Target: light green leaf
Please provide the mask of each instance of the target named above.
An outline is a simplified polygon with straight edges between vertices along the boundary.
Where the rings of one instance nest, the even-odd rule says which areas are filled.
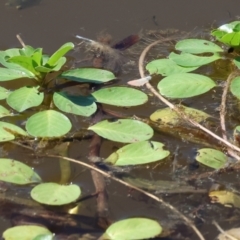
[[[20,55],[24,56],[28,56],[28,57],[32,56],[35,51],[36,50],[32,47],[28,45],[26,45],[21,49],[19,49],[19,51]]]
[[[8,116],[12,115],[11,114],[11,112],[7,109],[1,105],[0,106],[0,118]]]
[[[177,113],[170,108],[165,108],[157,110],[152,114],[151,113],[150,119],[154,122],[160,123],[163,124],[167,124],[176,125],[183,121],[184,121]],[[193,108],[189,108],[182,105],[179,105],[181,106],[177,106],[181,109],[181,111],[185,113],[189,118],[198,122],[201,122],[207,119],[210,115],[204,112]]]
[[[32,240],[53,240],[54,238],[53,234],[41,234],[39,235]]]
[[[0,180],[3,181],[21,185],[23,185],[37,182],[41,182],[41,180],[40,176],[36,173],[28,166],[16,160],[4,158],[0,158]]]
[[[74,44],[70,42],[66,43],[59,48],[48,60],[46,64],[46,67],[54,67],[57,63],[61,57],[62,57],[68,52],[74,48]]]
[[[28,135],[24,130],[17,126],[6,122],[0,122],[0,142],[4,142],[9,141],[15,139],[15,136],[20,135],[26,136]]]
[[[81,193],[81,189],[76,185],[72,184],[73,185],[60,185],[56,183],[43,183],[34,187],[31,192],[31,197],[36,201],[43,204],[56,206],[68,204],[77,200],[79,197]]]
[[[42,50],[44,49],[40,48],[36,48],[38,49],[35,49],[34,53],[32,55],[32,60],[38,65],[36,66],[40,66],[42,63]]]
[[[219,54],[217,53],[215,53],[211,56],[197,56],[189,53],[185,53],[177,54],[173,52],[169,55],[169,58],[177,64],[184,67],[199,67],[208,64],[221,58]]]
[[[111,87],[107,88],[101,89],[92,93],[93,97],[95,98],[97,102],[118,106],[127,106],[125,107],[131,106],[135,106],[143,104],[148,101],[148,96],[144,93],[141,91],[132,88],[122,87]]]
[[[190,97],[197,96],[206,92],[213,88],[215,86],[216,86],[215,82],[208,77],[202,75],[190,73],[178,73],[180,74],[175,74],[164,78],[164,79],[159,82],[158,86],[157,86],[161,94],[167,97],[172,98],[186,98]]]
[[[147,140],[151,138],[153,135],[153,129],[149,126],[141,121],[129,119],[119,119],[121,120],[114,121],[110,121],[106,120],[99,122],[96,124],[88,128],[88,129],[93,131],[102,137],[113,141],[121,142],[126,143],[130,143]]]
[[[78,82],[86,82],[99,84],[107,82],[112,80],[116,78],[115,77],[113,73],[109,71],[101,69],[89,68],[77,68],[79,69],[75,69],[63,72],[60,76],[61,77],[70,80]]]
[[[230,86],[230,90],[233,95],[239,99],[240,99],[240,77],[235,77],[231,82]]]
[[[217,169],[224,167],[227,162],[227,156],[221,152],[217,150],[209,148],[204,148],[199,150],[198,151],[198,155],[196,156],[196,160],[201,163],[207,166],[212,168]]]
[[[13,92],[8,96],[7,101],[8,105],[18,112],[22,112],[32,107],[38,106],[42,103],[44,96],[44,94],[43,93],[39,93],[38,88],[39,87],[23,87],[18,89]]]
[[[149,141],[142,141],[135,143],[129,144],[119,149],[115,152],[110,155],[105,161],[106,162],[115,165],[119,166],[134,165],[144,164],[154,162],[165,158],[171,153],[168,151],[163,149],[163,144],[159,142]]]
[[[10,92],[10,91],[0,86],[0,100],[6,99]]]
[[[35,68],[37,72],[38,71],[44,73],[52,72],[55,71],[59,71],[66,62],[66,58],[65,57],[61,57],[58,62],[57,62],[55,66],[48,67],[44,66],[38,66]]]
[[[47,229],[43,227],[31,225],[25,225],[23,226],[17,226],[9,228],[5,231],[3,232],[3,236],[5,240],[32,240],[36,237],[41,234],[51,234],[51,232]]]
[[[57,108],[61,109],[60,110],[65,112],[83,116],[85,116],[87,117],[92,115],[97,109],[96,103],[94,102],[92,97],[76,96],[71,96],[63,92],[55,92],[53,96],[53,101]]]
[[[118,240],[136,240],[147,239],[152,238],[158,235],[162,232],[162,228],[158,222],[157,221],[145,218],[128,218],[130,219],[121,220],[117,222],[114,223],[108,227],[103,238],[103,239]]]
[[[55,137],[59,137],[64,135],[69,132],[72,126],[70,120],[64,115],[63,114],[53,110],[46,110],[41,112],[40,112],[33,115],[29,118],[26,124],[26,129],[29,134],[35,137],[50,137],[48,138]]]
[[[29,78],[29,74],[28,76],[27,73],[24,72],[19,70],[3,68],[0,68],[0,82],[3,81],[7,81],[23,78]]]
[[[12,57],[16,56],[20,56],[21,55],[20,52],[21,49],[19,48],[10,48],[12,49],[8,49],[4,51],[0,51],[5,53],[5,56]]]
[[[178,65],[173,61],[170,59],[158,59],[160,60],[156,60],[152,61],[146,65],[146,69],[148,70],[150,74],[160,74],[163,76],[168,76],[173,74],[180,73],[190,72],[195,70],[199,67],[183,67]]]
[[[181,52],[196,54],[212,52],[212,53],[217,52],[223,52],[223,49],[214,43],[210,41],[206,40],[198,39],[186,39],[178,42],[175,46],[176,50],[183,51]]]

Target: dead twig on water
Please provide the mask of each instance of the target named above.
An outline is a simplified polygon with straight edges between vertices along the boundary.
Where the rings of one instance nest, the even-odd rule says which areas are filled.
[[[24,42],[18,33],[16,36],[18,40],[22,46],[23,47],[25,47],[26,46]]]
[[[51,154],[46,156],[50,157],[59,158],[61,158],[60,157],[64,159],[81,165],[97,172],[108,178],[137,191],[149,197],[162,204],[173,211],[175,213],[181,217],[193,230],[198,236],[200,240],[205,240],[205,239],[200,232],[192,222],[185,216],[180,212],[173,206],[171,204],[167,203],[162,199],[148,192],[126,182],[122,180],[115,177],[108,173],[103,171],[103,170],[96,168],[96,167],[78,160],[67,157],[60,156],[58,155],[53,155]]]
[[[225,237],[230,239],[233,240],[238,240],[238,239],[232,236],[222,229],[216,221],[211,222],[216,226],[216,227]]]

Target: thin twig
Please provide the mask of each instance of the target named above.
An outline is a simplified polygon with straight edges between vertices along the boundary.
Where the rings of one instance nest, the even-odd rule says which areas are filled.
[[[220,123],[222,134],[223,139],[227,141],[228,141],[226,129],[226,124],[225,120],[226,112],[226,103],[227,95],[231,81],[232,81],[232,79],[238,75],[240,74],[236,71],[233,71],[228,77],[225,84],[222,96],[220,108]],[[227,150],[229,155],[233,156],[233,157],[239,161],[240,161],[240,158],[232,149],[228,148]]]
[[[180,109],[166,99],[155,90],[149,82],[147,84],[146,82],[146,87],[158,98],[169,107],[173,110],[182,118],[196,127],[200,128],[202,130],[232,149],[233,149],[238,152],[240,152],[240,148],[232,144],[226,140],[220,137],[211,131],[192,119],[191,119]],[[165,38],[167,39],[162,39],[154,42],[146,47],[141,54],[140,58],[139,59],[139,71],[141,78],[145,77],[144,72],[144,65],[143,67],[145,57],[148,51],[154,46],[158,44],[164,42],[169,41],[172,39],[170,38]]]
[[[198,236],[200,240],[205,240],[205,238],[203,236],[193,223],[186,217],[173,206],[171,204],[164,202],[164,200],[148,192],[126,182],[113,176],[112,175],[97,168],[81,161],[67,157],[60,156],[58,155],[53,155],[51,154],[46,156],[51,157],[58,158],[60,157],[66,160],[79,164],[88,168],[94,170],[99,173],[100,173],[104,176],[113,180],[124,185],[137,191],[155,200],[170,209],[182,218],[193,230]]]
[[[216,221],[215,220],[212,222],[221,233],[226,237],[232,240],[237,240],[239,239],[232,236],[222,229]]]
[[[18,33],[16,36],[18,40],[22,46],[23,47],[25,47],[26,46],[24,42]]]

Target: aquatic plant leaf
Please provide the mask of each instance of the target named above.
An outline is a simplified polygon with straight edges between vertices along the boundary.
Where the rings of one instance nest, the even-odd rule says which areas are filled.
[[[31,57],[35,51],[36,50],[32,47],[28,45],[26,45],[21,49],[19,49],[19,51],[20,55],[25,56]]]
[[[38,226],[32,225],[24,225],[22,226],[17,226],[9,228],[3,232],[3,238],[6,240],[11,240],[15,239],[20,240],[32,240],[36,237],[41,234],[51,234],[51,232],[46,228]]]
[[[161,142],[149,141],[143,141],[135,143],[129,144],[119,149],[115,152],[110,155],[105,161],[105,162],[110,163],[117,166],[136,165],[149,163],[157,161],[165,158],[171,153],[168,151],[163,149],[164,144],[160,143]]]
[[[42,63],[42,50],[44,49],[40,48],[39,48],[35,49],[35,50],[31,57],[32,57],[32,60],[38,65],[36,66],[40,66]]]
[[[8,116],[12,115],[11,114],[11,112],[7,109],[1,105],[0,106],[0,118]]]
[[[157,110],[152,114],[150,116],[151,121],[163,124],[167,124],[176,125],[184,120],[174,111],[170,108],[166,107],[168,108],[159,109]],[[197,122],[201,122],[207,119],[210,115],[202,111],[192,108],[186,107],[182,105],[181,105],[179,106],[178,106],[181,110],[183,112],[191,119]]]
[[[230,86],[230,90],[233,95],[239,99],[240,99],[240,77],[235,77],[231,82]]]
[[[41,234],[39,235],[32,240],[53,240],[54,238],[53,234]]]
[[[20,135],[25,136],[29,135],[24,130],[17,126],[13,124],[5,122],[0,122],[0,142],[4,142],[9,141],[15,139],[15,136]]]
[[[48,60],[46,64],[46,67],[54,67],[57,63],[61,57],[62,57],[68,52],[74,48],[74,44],[71,42],[67,42],[69,43],[66,43],[59,48]]]
[[[63,92],[55,92],[53,96],[53,101],[57,108],[61,109],[60,110],[65,112],[74,114],[89,117],[87,116],[91,116],[97,109],[97,106],[92,97],[82,96],[71,96]]]
[[[232,192],[224,190],[220,191],[211,191],[209,194],[210,199],[211,197],[211,202],[215,203],[219,203],[227,207],[232,206],[239,208],[240,208],[240,196]]]
[[[211,52],[209,53],[219,52],[223,52],[223,49],[219,46],[212,42],[207,40],[197,39],[187,39],[179,41],[175,46],[175,49],[186,53],[198,54],[202,53],[206,53]]]
[[[23,78],[32,78],[32,76],[29,76],[27,73],[20,70],[13,69],[1,68],[0,66],[0,82],[3,81],[7,81]]]
[[[5,53],[5,56],[7,56],[11,58],[12,57],[16,56],[20,56],[21,55],[20,50],[22,49],[18,48],[10,48],[12,49],[8,49],[4,51],[0,51]]]
[[[25,56],[15,56],[13,57],[8,59],[8,62],[16,64],[26,69],[31,72],[36,76],[40,75],[38,74],[40,73],[36,71],[35,68],[37,64],[35,63],[31,57]]]
[[[233,47],[236,47],[240,45],[240,32],[237,33],[233,32],[232,33],[228,33],[226,34],[220,39],[218,40]]]
[[[3,181],[12,183],[22,185],[39,182],[41,182],[41,179],[39,175],[33,171],[33,169],[25,164],[16,160],[5,158],[0,158],[0,180]]]
[[[217,150],[209,148],[203,148],[199,150],[198,151],[198,155],[196,156],[196,160],[201,163],[207,166],[212,168],[217,169],[224,167],[227,162],[227,156],[223,153]]]
[[[77,200],[81,194],[81,190],[78,186],[74,184],[70,185],[60,185],[56,183],[43,183],[34,187],[31,192],[31,197],[36,201],[42,204],[60,206],[58,205],[63,205],[71,203]]]
[[[208,64],[221,58],[219,54],[217,53],[215,53],[211,56],[197,56],[189,53],[185,53],[177,54],[173,52],[169,55],[169,59],[173,60],[175,63],[181,66],[186,67],[199,67]]]
[[[4,88],[0,86],[0,100],[6,99],[10,92],[10,91],[5,88]]]
[[[167,76],[175,74],[180,73],[190,72],[195,70],[199,67],[183,67],[178,65],[173,61],[170,59],[160,59],[158,60],[154,60],[147,64],[146,67],[150,74],[160,74],[163,76]]]
[[[35,137],[50,137],[48,138],[55,137],[59,137],[64,135],[69,132],[72,126],[70,120],[64,115],[63,114],[53,110],[46,110],[41,112],[40,112],[33,115],[27,120],[26,127],[27,132],[31,135]]]
[[[78,82],[82,82],[93,83],[99,84],[107,82],[112,80],[116,78],[115,77],[113,73],[109,71],[103,69],[87,68],[76,68],[78,69],[69,70],[64,72],[59,76],[61,77],[70,80]]]
[[[216,86],[215,82],[209,78],[209,77],[197,74],[189,73],[180,73],[178,74],[171,75],[167,77],[166,77],[159,82],[157,86],[161,94],[167,97],[172,98],[186,98],[190,97],[197,96],[206,92],[213,88],[215,86]]]
[[[152,238],[158,235],[162,232],[162,228],[158,222],[157,221],[145,218],[128,218],[130,219],[126,219],[118,221],[110,225],[107,229],[102,239],[121,240],[133,239],[136,240],[147,239]]]
[[[148,96],[144,93],[143,92],[136,89],[124,87],[111,87],[107,88],[101,89],[91,94],[95,98],[97,102],[118,106],[125,106],[127,107],[131,106],[135,106],[143,104],[148,101]]]
[[[88,129],[93,131],[102,137],[113,141],[121,142],[126,143],[130,143],[147,140],[151,138],[153,135],[153,129],[148,125],[147,124],[137,120],[127,119],[120,119],[116,121],[110,121],[106,120],[99,122],[96,124],[88,128]]]
[[[41,91],[41,94],[38,90],[38,87],[22,87],[14,91],[7,97],[7,101],[8,105],[18,112],[22,112],[32,107],[39,106],[42,102],[44,98],[44,95]]]

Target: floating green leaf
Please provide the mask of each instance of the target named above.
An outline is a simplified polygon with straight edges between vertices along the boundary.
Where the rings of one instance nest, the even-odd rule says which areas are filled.
[[[196,160],[201,163],[209,167],[211,167],[215,169],[218,169],[224,167],[227,162],[227,156],[221,152],[217,150],[209,148],[205,148],[198,150],[198,155],[196,156]]]
[[[169,55],[169,59],[173,60],[175,63],[181,66],[186,67],[199,67],[208,64],[221,58],[219,54],[217,53],[215,53],[211,56],[197,56],[189,53],[185,53],[177,54],[173,52]]]
[[[66,43],[59,48],[48,60],[46,64],[46,67],[51,67],[55,66],[61,57],[62,57],[68,52],[74,48],[74,44],[70,42]]]
[[[11,115],[10,111],[1,105],[0,106],[0,118]]]
[[[24,72],[19,70],[3,68],[0,67],[0,81],[7,81],[23,78],[27,78],[30,76],[28,75]]]
[[[26,45],[21,49],[19,49],[19,51],[20,55],[25,56],[30,56],[28,57],[32,56],[35,51],[36,50],[32,47],[28,45]]]
[[[32,240],[36,237],[41,234],[51,234],[51,232],[47,229],[43,227],[32,225],[25,225],[23,226],[17,226],[9,228],[5,231],[3,233],[3,238],[6,240]]]
[[[46,110],[41,112],[40,112],[33,115],[29,118],[26,124],[26,128],[28,133],[33,136],[36,137],[59,137],[64,135],[69,132],[72,126],[70,120],[64,115],[63,114],[53,110]]]
[[[159,82],[158,86],[157,86],[161,94],[167,97],[172,98],[186,98],[190,97],[197,96],[206,92],[213,88],[216,85],[213,80],[212,80],[208,77],[202,75],[190,73],[178,73],[180,74],[175,74],[164,78],[164,79]]]
[[[152,238],[158,235],[162,232],[162,228],[158,222],[157,221],[145,218],[131,218],[123,220],[114,223],[108,227],[104,235],[103,239],[118,240],[132,240],[132,239],[136,240],[147,239]]]
[[[0,86],[0,100],[6,99],[10,92],[10,91]]]
[[[54,238],[53,234],[41,234],[39,235],[33,239],[31,240],[53,240]]]
[[[53,96],[53,100],[56,107],[65,112],[83,116],[85,116],[87,117],[92,115],[97,109],[96,103],[94,102],[92,97],[76,96],[71,96],[63,92],[55,92]]]
[[[166,157],[170,154],[170,152],[166,150],[163,149],[163,144],[159,142],[149,141],[142,141],[140,142],[134,143],[126,145],[110,155],[105,161],[114,165],[120,166],[131,165],[136,165],[149,163],[164,159]]]
[[[101,69],[89,68],[77,68],[79,69],[75,69],[63,72],[60,76],[61,77],[70,80],[78,82],[86,82],[99,84],[107,82],[112,80],[116,78],[115,77],[113,73],[109,71]]]
[[[153,129],[149,126],[141,121],[129,119],[122,119],[115,121],[111,121],[105,120],[100,122],[88,128],[91,130],[95,132],[102,137],[113,141],[121,142],[126,143],[130,143],[147,140],[150,139],[153,135]]]
[[[0,180],[3,181],[21,185],[23,185],[37,182],[41,182],[41,180],[40,176],[36,173],[28,166],[16,160],[4,158],[0,158]]]
[[[197,67],[183,67],[178,65],[173,61],[170,59],[158,59],[160,60],[156,60],[152,61],[146,65],[146,69],[148,70],[150,74],[160,74],[163,76],[167,76],[172,75],[178,73],[182,73],[189,72],[193,71],[197,69]]]
[[[15,136],[20,135],[26,136],[28,135],[24,130],[17,126],[6,122],[0,122],[0,142],[10,141],[11,140],[15,139]]]
[[[144,93],[141,91],[132,88],[122,87],[111,87],[102,89],[96,91],[92,94],[94,98],[95,98],[97,102],[118,106],[127,106],[125,107],[131,106],[135,106],[143,104],[148,101],[148,96]]]
[[[31,192],[31,197],[36,201],[43,204],[50,205],[54,205],[56,206],[68,204],[77,200],[79,197],[81,193],[81,189],[76,185],[72,184],[73,185],[60,185],[56,183],[43,183],[34,187]]]
[[[231,81],[230,88],[231,93],[239,99],[240,99],[240,77],[237,77],[235,78]]]
[[[210,52],[214,53],[215,52],[223,52],[223,49],[214,43],[210,41],[199,39],[186,39],[178,42],[175,46],[176,50],[178,50],[187,53],[197,54]]]
[[[154,122],[159,122],[162,124],[168,124],[175,125],[183,121],[181,117],[174,111],[170,108],[165,108],[157,110],[152,114],[151,113],[150,119]],[[181,106],[177,106],[181,109],[181,111],[185,113],[189,118],[198,122],[201,122],[207,119],[207,118],[211,116],[204,112],[193,108],[189,108],[182,105],[179,105]]]
[[[39,87],[23,87],[18,89],[13,92],[8,96],[7,101],[8,105],[18,112],[22,112],[32,107],[38,106],[42,103],[44,96],[44,94],[43,93],[39,93],[38,88]]]

